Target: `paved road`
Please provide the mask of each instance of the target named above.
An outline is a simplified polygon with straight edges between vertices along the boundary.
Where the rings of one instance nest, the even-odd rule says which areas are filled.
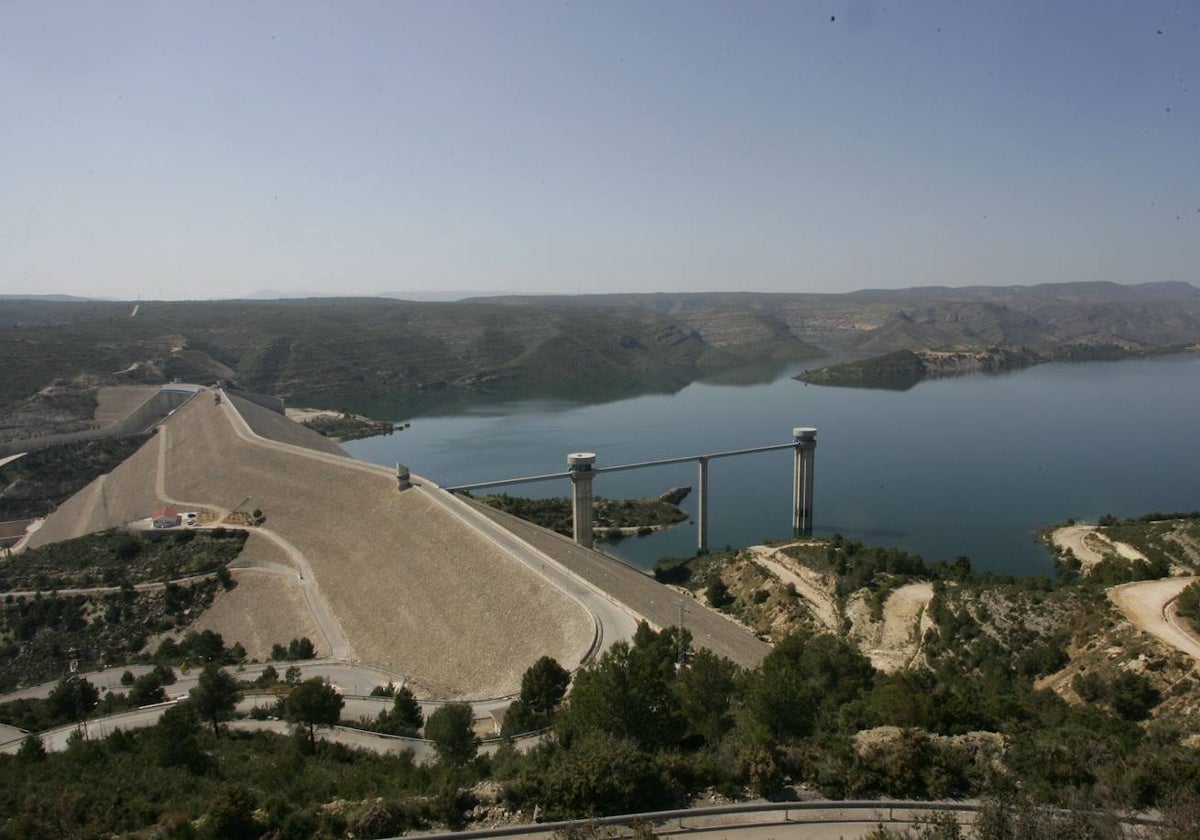
[[[21,452],[0,458],[0,467],[25,456],[27,452]]]
[[[43,744],[48,751],[64,751],[71,736],[79,730],[92,739],[108,737],[117,727],[125,731],[153,726],[167,709],[174,705],[175,700],[87,721],[83,727],[75,725],[62,726],[40,733]],[[431,745],[422,739],[388,736],[354,729],[347,726],[321,727],[317,732],[322,739],[386,754],[411,750],[419,761],[427,760],[434,755]],[[364,716],[375,718],[380,711],[392,708],[392,698],[345,696],[341,719],[346,722],[354,722]],[[291,730],[285,721],[244,719],[227,722],[227,726],[237,730],[269,731],[287,735]],[[27,733],[15,727],[0,725],[0,753],[14,754]],[[268,694],[248,694],[238,702],[237,711],[247,713],[256,708],[269,708],[275,705],[276,697]],[[363,676],[335,666],[314,663],[304,666],[307,678],[319,671],[346,676]],[[185,677],[167,689],[173,697],[181,697],[196,679]],[[486,720],[488,708],[506,705],[507,701],[489,701],[475,705],[476,720]],[[437,703],[422,703],[422,711],[427,716],[437,707]],[[493,752],[499,744],[484,742],[481,752]],[[526,748],[533,745],[538,738],[522,739]]]
[[[882,825],[899,830],[912,826],[920,816],[928,816],[928,812],[910,812],[898,810],[889,814],[888,809],[880,809],[878,816],[860,811],[852,812],[832,807],[826,810],[803,813],[804,822],[796,821],[798,814],[786,821],[782,819],[782,814],[733,816],[723,818],[685,819],[681,829],[676,821],[655,827],[655,835],[660,838],[698,837],[707,840],[861,840],[868,837]],[[551,836],[549,832],[510,835],[514,840],[518,838],[546,840]]]
[[[254,681],[269,664],[282,676],[287,668],[294,666],[300,670],[302,680],[317,677],[326,679],[342,691],[348,702],[354,698],[353,713],[346,712],[353,719],[368,711],[376,715],[378,710],[392,703],[390,699],[367,698],[373,688],[392,682],[399,686],[405,679],[403,675],[360,664],[341,663],[324,660],[310,660],[301,662],[277,662],[225,668],[241,681]],[[133,665],[126,667],[119,666],[101,671],[78,674],[103,690],[123,692],[129,690],[120,683],[121,675],[127,670],[137,677],[151,670],[149,665]],[[0,696],[0,703],[18,699],[45,699],[58,683],[48,682]],[[171,698],[184,696],[197,684],[200,669],[193,669],[187,674],[177,673],[177,681],[165,689]],[[487,717],[493,711],[508,707],[513,697],[502,697],[480,700],[471,704],[477,718]],[[426,715],[448,701],[422,700],[421,705]]]
[[[680,594],[638,570],[608,556],[582,547],[563,536],[477,502],[462,499],[467,504],[541,552],[559,562],[573,574],[621,603],[656,626],[665,627],[678,623],[681,604],[685,609],[685,624],[697,645],[705,647],[745,667],[755,667],[770,649],[769,645],[729,619],[713,611],[696,600]]]

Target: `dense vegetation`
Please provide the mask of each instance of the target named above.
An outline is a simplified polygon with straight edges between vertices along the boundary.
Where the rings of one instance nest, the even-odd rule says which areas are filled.
[[[108,473],[144,444],[148,436],[137,435],[53,446],[27,455],[0,467],[0,521],[32,518],[47,515],[56,506],[80,490],[98,476]]]
[[[657,497],[617,500],[598,497],[594,500],[593,517],[594,531],[599,539],[620,539],[624,534],[621,529],[632,529],[639,534],[648,533],[652,530],[685,521],[689,518],[676,504],[685,496],[684,487]],[[564,535],[572,536],[572,512],[570,499],[561,497],[547,498],[528,498],[499,494],[478,496],[478,501]]]
[[[1098,522],[1104,534],[1113,540],[1130,544],[1147,557],[1149,563],[1137,562],[1132,568],[1137,580],[1167,576],[1173,566],[1196,569],[1200,567],[1200,543],[1200,511],[1171,513],[1151,512],[1138,517],[1120,520],[1110,515],[1101,516]]]
[[[1162,807],[1200,795],[1200,751],[1183,744],[1195,725],[1180,710],[1198,688],[1189,667],[1139,637],[1121,636],[1101,580],[1067,573],[1055,579],[976,576],[965,558],[933,565],[912,554],[837,538],[781,547],[809,566],[833,577],[836,597],[883,596],[901,580],[932,579],[934,594],[919,662],[893,674],[878,672],[847,637],[801,630],[781,638],[759,667],[747,671],[704,650],[693,650],[686,632],[639,627],[632,644],[620,643],[576,674],[571,692],[563,698],[570,675],[551,659],[534,663],[504,721],[506,735],[549,728],[550,736],[524,756],[505,745],[494,757],[478,756],[468,708],[447,703],[425,722],[413,695],[392,685],[375,692],[395,698],[390,708],[358,725],[383,733],[412,735],[423,727],[440,757],[433,767],[340,749],[315,740],[315,727],[337,720],[341,700],[318,680],[309,685],[289,670],[276,713],[297,725],[296,739],[224,732],[220,724],[231,715],[237,685],[217,677],[154,728],[45,756],[32,745],[17,758],[0,757],[0,836],[23,836],[61,826],[51,818],[89,827],[93,834],[169,825],[173,836],[235,836],[231,824],[249,836],[384,836],[431,826],[457,826],[494,806],[528,820],[534,809],[546,819],[682,806],[703,793],[768,796],[809,789],[831,797],[982,798],[1122,810]],[[64,683],[52,701],[4,709],[3,716],[41,729],[88,705],[97,713],[160,694],[162,673],[133,681],[125,698],[97,700],[81,685]],[[1020,807],[994,817],[1018,833],[1036,825],[1041,837],[1095,836],[1098,817],[1053,817]],[[660,571],[721,600],[712,572],[742,561],[731,551],[665,564]],[[194,661],[230,661],[219,639],[193,634],[180,643]],[[141,782],[147,768],[170,775],[176,791]],[[1065,675],[1070,688],[1053,691],[1036,687],[1050,675]],[[249,768],[251,748],[282,778]],[[493,784],[486,803],[472,785],[483,779]],[[93,771],[121,782],[89,785]],[[336,772],[347,774],[344,787],[329,781]],[[304,653],[301,639],[283,651]]]
[[[33,748],[18,757],[0,755],[0,836],[11,838],[99,838],[152,828],[159,837],[256,838],[275,830],[277,838],[338,837],[383,837],[442,821],[461,807],[453,792],[440,796],[437,772],[416,765],[408,754],[382,756],[318,742],[313,749],[303,742],[273,734],[224,733],[219,737],[203,727],[194,709],[181,703],[153,729],[114,734],[104,741],[77,741],[64,753],[41,755]],[[187,822],[203,814],[207,817],[198,834]],[[323,809],[319,804],[336,802],[343,804]]]
[[[918,354],[906,348],[894,352],[862,360],[824,367],[798,374],[795,378],[801,381],[814,384],[846,386],[895,390],[908,390],[926,378],[926,368]]]
[[[6,599],[0,614],[0,690],[8,691],[18,686],[52,680],[62,675],[72,660],[84,671],[129,661],[143,651],[150,635],[185,626],[202,610],[207,607],[222,585],[215,579],[207,579],[188,584],[170,584],[161,591],[139,592],[127,587],[110,594]]]
[[[190,576],[215,573],[237,557],[247,537],[246,531],[219,529],[198,531],[186,530],[167,533],[143,533],[114,529],[23,551],[0,565],[0,592],[92,588],[167,581]]]
[[[154,728],[93,743],[77,742],[64,754],[44,755],[31,747],[18,757],[0,756],[0,833],[21,838],[39,830],[61,837],[64,824],[85,837],[158,825],[192,837],[184,822],[208,815],[199,825],[201,836],[231,836],[229,825],[238,824],[246,836],[378,837],[434,824],[459,826],[474,802],[466,788],[487,776],[501,783],[504,807],[554,818],[646,810],[682,804],[704,790],[771,795],[790,785],[811,787],[828,796],[959,797],[1026,795],[1037,801],[1127,809],[1169,804],[1178,793],[1200,794],[1200,763],[1195,750],[1179,746],[1180,731],[1134,723],[1133,715],[1096,706],[1071,706],[1050,692],[1034,690],[1032,674],[1016,666],[1009,650],[992,650],[990,657],[938,657],[933,670],[878,674],[850,642],[830,635],[795,634],[777,645],[758,669],[746,671],[701,649],[676,668],[680,645],[689,646],[674,628],[658,634],[642,625],[632,644],[619,643],[577,675],[572,693],[559,708],[560,674],[544,662],[529,672],[527,701],[547,704],[555,736],[523,756],[504,746],[494,758],[476,756],[468,709],[448,703],[425,724],[441,759],[423,770],[406,758],[357,753],[311,740],[312,726],[336,719],[338,700],[319,680],[293,684],[281,707],[300,732],[296,738],[221,732],[235,688],[221,684],[177,707]],[[94,701],[74,688],[56,698],[60,715]],[[942,618],[937,632],[956,630]],[[1134,696],[1137,686],[1116,689]]]
[[[83,671],[129,661],[142,653],[151,635],[181,629],[193,621],[222,588],[234,585],[224,565],[241,550],[246,532],[216,530],[209,532],[184,531],[154,539],[140,539],[119,530],[93,535],[25,552],[0,565],[0,576],[6,589],[39,588],[50,590],[29,596],[7,595],[0,610],[0,691],[61,677],[73,660]],[[52,590],[79,585],[102,586],[117,590],[61,595]],[[167,639],[167,660],[187,658],[188,644]],[[134,581],[168,581],[160,588],[135,590]],[[172,578],[210,572],[214,576],[181,582],[169,582]]]
[[[1176,602],[1178,614],[1189,622],[1194,629],[1200,631],[1200,582],[1196,582],[1187,586],[1180,594]]]

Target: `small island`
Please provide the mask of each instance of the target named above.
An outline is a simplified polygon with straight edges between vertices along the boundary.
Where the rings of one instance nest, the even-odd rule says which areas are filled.
[[[639,499],[609,499],[597,497],[594,502],[594,527],[597,540],[614,541],[630,535],[645,535],[685,521],[690,517],[677,505],[692,492],[690,487],[677,487],[658,496]],[[563,497],[535,499],[498,494],[475,496],[476,500],[566,536],[572,535],[572,517],[571,500]]]
[[[406,428],[407,424],[395,424],[390,421],[379,420],[362,415],[343,411],[301,408],[295,409],[289,407],[286,411],[288,418],[338,443],[392,433],[397,428]]]
[[[943,378],[982,373],[996,374],[1014,371],[1052,361],[1092,361],[1142,357],[1184,351],[1183,347],[1153,347],[1130,342],[1121,344],[1107,343],[1079,343],[1059,345],[1047,351],[1039,351],[1022,346],[1006,347],[899,350],[879,356],[824,367],[800,373],[792,378],[806,383],[835,386],[896,390],[907,390],[927,379]]]

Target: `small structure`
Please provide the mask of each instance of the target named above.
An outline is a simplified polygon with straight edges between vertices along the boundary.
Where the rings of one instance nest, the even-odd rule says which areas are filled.
[[[178,527],[181,523],[181,518],[175,507],[165,506],[155,511],[153,515],[153,527],[157,529],[165,528]]]
[[[568,473],[573,486],[573,537],[576,542],[586,548],[592,548],[594,543],[593,532],[593,494],[592,483],[595,473],[593,466],[596,460],[596,454],[591,452],[576,452],[567,455]]]
[[[398,490],[402,492],[412,486],[411,481],[411,477],[409,469],[401,463],[397,463],[396,468],[396,475]]]
[[[795,449],[793,491],[793,531],[796,536],[807,536],[812,534],[813,526],[814,461],[817,429],[810,427],[796,427],[793,431],[793,438]]]
[[[468,491],[486,487],[496,487],[559,479],[567,476],[572,483],[573,541],[587,548],[593,548],[593,479],[597,474],[696,461],[699,467],[697,509],[698,547],[701,552],[708,551],[708,468],[710,460],[787,449],[794,449],[793,506],[793,531],[795,535],[811,535],[813,526],[814,461],[817,429],[812,427],[794,427],[791,442],[603,467],[596,467],[596,452],[578,452],[567,454],[567,472],[467,484],[443,488],[451,492]]]

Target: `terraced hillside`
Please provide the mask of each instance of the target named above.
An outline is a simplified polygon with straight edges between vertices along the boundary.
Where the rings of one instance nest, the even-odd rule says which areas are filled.
[[[591,646],[595,625],[580,605],[447,512],[418,487],[400,494],[387,470],[331,452],[329,441],[300,427],[286,429],[238,399],[225,399],[220,405],[204,396],[190,401],[161,426],[155,438],[113,473],[92,485],[47,519],[37,543],[120,524],[141,513],[139,506],[157,497],[226,512],[246,498],[265,515],[265,532],[274,534],[308,585],[315,585],[353,659],[413,676],[424,692],[442,696],[493,697],[517,690],[523,670],[544,654],[574,666]],[[256,436],[250,426],[262,432],[290,439],[282,444]],[[271,611],[275,596],[266,594],[256,609]]]

